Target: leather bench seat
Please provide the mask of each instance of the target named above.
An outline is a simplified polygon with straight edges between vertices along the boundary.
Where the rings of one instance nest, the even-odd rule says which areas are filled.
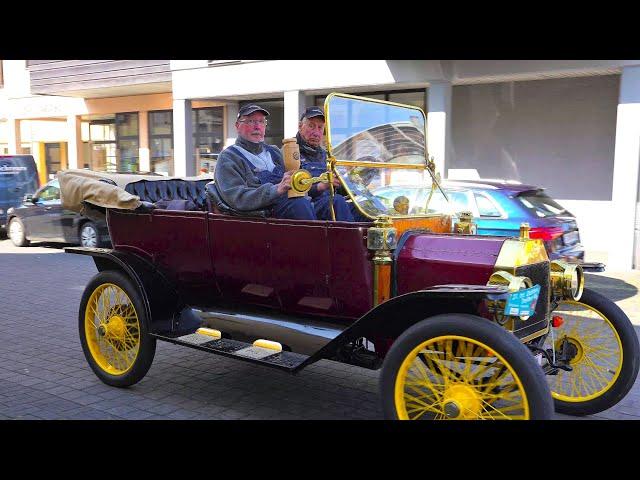
[[[184,210],[193,210],[208,211],[205,187],[212,179],[193,180],[173,179],[167,180],[142,180],[128,184],[125,189],[128,193],[139,196],[140,200],[153,203],[158,208],[162,208]]]

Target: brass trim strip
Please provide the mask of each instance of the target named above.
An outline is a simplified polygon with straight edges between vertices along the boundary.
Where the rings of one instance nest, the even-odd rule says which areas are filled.
[[[362,162],[350,160],[341,160],[335,159],[335,166],[352,166],[372,168],[378,168],[401,169],[412,169],[427,170],[426,165],[420,164],[391,163],[375,162]]]
[[[524,343],[536,338],[537,338],[549,332],[550,328],[549,324],[547,327],[534,333],[527,336],[519,339],[522,343]]]

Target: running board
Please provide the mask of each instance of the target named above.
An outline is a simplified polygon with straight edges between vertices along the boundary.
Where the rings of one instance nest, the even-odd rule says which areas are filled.
[[[152,334],[157,339],[184,346],[262,365],[279,369],[295,374],[303,365],[309,356],[291,352],[278,350],[279,343],[266,340],[258,340],[252,344],[224,338],[217,338],[209,333],[195,333],[173,338],[160,335]]]

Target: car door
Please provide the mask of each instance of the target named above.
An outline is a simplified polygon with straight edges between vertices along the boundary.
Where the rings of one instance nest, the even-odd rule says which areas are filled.
[[[30,238],[65,242],[65,239],[62,220],[63,214],[59,185],[57,180],[48,184],[39,191],[34,198],[34,209],[26,219],[26,226]],[[67,218],[66,223],[73,222],[73,218]]]
[[[476,207],[477,214],[475,220],[477,224],[478,234],[483,235],[509,236],[518,235],[519,231],[519,224],[509,220],[508,214],[506,212],[495,199],[485,192],[474,191],[473,196]]]

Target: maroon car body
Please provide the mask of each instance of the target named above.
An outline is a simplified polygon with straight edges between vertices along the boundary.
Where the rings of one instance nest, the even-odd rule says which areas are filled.
[[[78,321],[82,348],[93,371],[106,384],[123,387],[140,381],[151,366],[157,339],[295,373],[317,360],[328,359],[372,369],[382,368],[381,393],[385,415],[390,418],[549,418],[553,409],[552,392],[558,409],[577,414],[599,411],[618,402],[630,389],[638,373],[638,340],[627,317],[611,302],[585,290],[587,315],[577,326],[597,320],[595,328],[609,328],[598,338],[613,339],[608,354],[620,359],[604,376],[582,369],[572,378],[573,366],[601,361],[583,354],[602,347],[590,344],[593,334],[563,333],[553,340],[551,314],[566,302],[575,306],[584,288],[581,266],[549,261],[542,241],[528,238],[528,225],[522,225],[520,238],[477,236],[470,214],[460,213],[456,222],[446,210],[448,203],[430,164],[425,162],[425,115],[417,108],[344,95],[327,97],[328,174],[337,175],[350,201],[371,222],[307,221],[270,218],[256,212],[237,212],[222,200],[214,182],[200,178],[118,178],[119,185],[107,176],[79,171],[60,174],[64,200],[88,214],[106,215],[113,249],[67,248],[66,252],[92,256],[99,272],[89,283],[82,297]],[[382,184],[414,183],[418,177],[431,190],[427,202],[411,205],[407,196],[394,199],[392,208],[381,204],[372,192]],[[544,374],[560,377],[551,391]],[[595,384],[605,378],[604,388]]]

